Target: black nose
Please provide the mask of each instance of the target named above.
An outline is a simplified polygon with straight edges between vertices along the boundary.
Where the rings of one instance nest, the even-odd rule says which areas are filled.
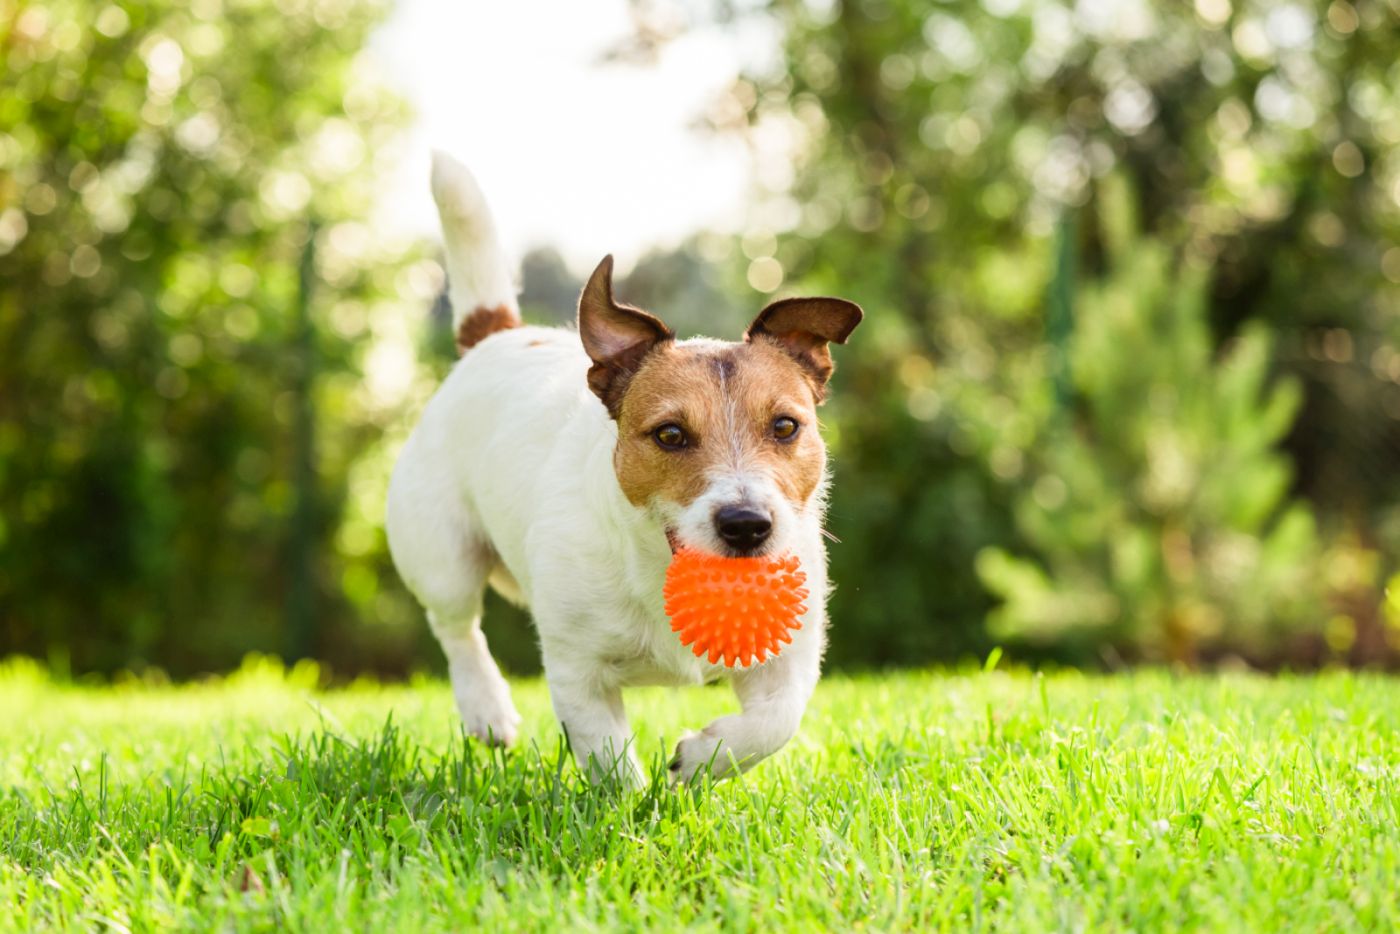
[[[767,514],[748,507],[723,507],[716,511],[714,519],[719,536],[730,546],[739,552],[750,552],[756,550],[769,536],[772,526],[771,519]]]

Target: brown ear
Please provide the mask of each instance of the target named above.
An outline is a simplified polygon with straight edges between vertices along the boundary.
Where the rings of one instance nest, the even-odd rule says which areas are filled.
[[[578,326],[584,349],[593,363],[587,376],[590,389],[602,400],[611,415],[616,419],[627,383],[640,365],[642,358],[657,344],[674,338],[674,332],[656,317],[640,309],[616,302],[612,292],[613,257],[609,254],[600,263],[590,277],[581,294],[578,313]]]
[[[836,298],[814,297],[782,299],[769,305],[761,311],[746,333],[746,340],[764,339],[773,341],[794,357],[808,372],[812,378],[818,401],[823,400],[826,384],[835,368],[827,342],[844,343],[863,318],[863,311],[854,303]]]

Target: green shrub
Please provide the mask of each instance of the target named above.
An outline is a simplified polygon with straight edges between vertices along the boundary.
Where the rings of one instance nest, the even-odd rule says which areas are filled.
[[[1199,259],[1174,257],[1159,241],[1115,235],[1105,276],[1078,289],[1066,352],[1072,398],[1048,413],[1021,447],[1025,468],[1015,489],[1016,549],[989,547],[977,557],[978,576],[1003,602],[989,617],[990,633],[999,638],[1105,644],[1130,657],[1194,661],[1203,653],[1228,649],[1252,655],[1269,655],[1281,635],[1319,623],[1318,550],[1311,513],[1289,497],[1290,464],[1278,447],[1292,425],[1301,397],[1292,380],[1270,380],[1271,338],[1263,326],[1251,325],[1217,354],[1207,318],[1209,267]]]

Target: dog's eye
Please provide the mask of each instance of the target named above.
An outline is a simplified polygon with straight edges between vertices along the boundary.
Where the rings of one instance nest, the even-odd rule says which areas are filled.
[[[684,430],[677,425],[668,422],[653,431],[653,437],[658,446],[668,450],[675,450],[683,448],[688,444],[688,438]]]
[[[790,417],[780,416],[774,420],[772,427],[772,431],[775,438],[780,441],[790,441],[797,435],[799,428],[798,422]]]

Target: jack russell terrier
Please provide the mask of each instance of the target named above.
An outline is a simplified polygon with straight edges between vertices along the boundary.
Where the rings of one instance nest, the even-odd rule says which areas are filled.
[[[431,182],[443,229],[457,342],[463,355],[427,406],[398,460],[387,496],[387,537],[396,567],[423,607],[446,656],[456,702],[468,732],[491,743],[511,744],[521,721],[479,626],[487,584],[533,614],[554,709],[581,767],[593,777],[616,776],[633,787],[646,781],[631,744],[620,689],[631,685],[700,683],[729,676],[743,710],[681,738],[670,766],[674,780],[744,770],[780,749],[795,733],[820,674],[828,586],[822,528],[829,471],[815,413],[834,367],[827,342],[844,343],[863,316],[857,304],[834,298],[788,298],[763,308],[739,343],[700,338],[681,340],[656,316],[613,299],[611,256],[601,262],[581,292],[576,330],[522,326],[511,275],[483,195],[464,165],[436,153]],[[709,664],[681,645],[663,611],[662,583],[673,552],[682,546],[725,556],[796,554],[807,577],[808,609],[782,654],[741,669]]]

